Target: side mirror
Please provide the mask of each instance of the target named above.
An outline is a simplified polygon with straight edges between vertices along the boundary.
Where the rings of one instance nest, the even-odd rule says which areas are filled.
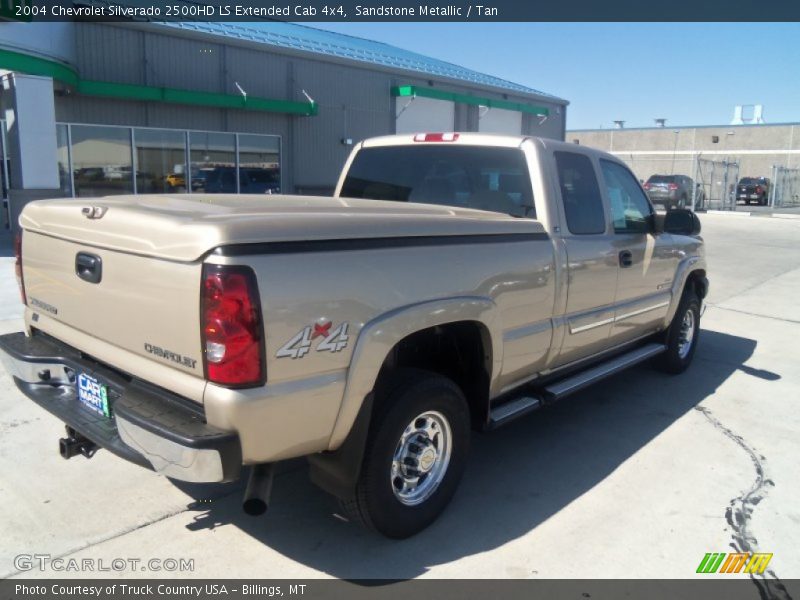
[[[671,234],[692,236],[700,233],[701,229],[701,224],[697,215],[693,212],[687,209],[674,209],[667,212],[664,217],[663,226],[663,231]]]

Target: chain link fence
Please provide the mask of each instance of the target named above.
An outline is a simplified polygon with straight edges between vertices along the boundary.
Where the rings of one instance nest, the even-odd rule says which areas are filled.
[[[772,178],[769,202],[770,206],[775,208],[796,207],[800,206],[800,169],[774,166],[772,172]]]
[[[693,210],[736,210],[735,190],[739,175],[739,162],[733,159],[713,160],[704,158],[699,154],[666,156],[662,154],[628,154],[620,152],[614,154],[626,163],[642,183],[647,182],[652,175],[681,175],[691,178],[694,183],[693,189],[687,191],[688,198],[687,207]]]
[[[694,179],[696,183],[696,195],[698,208],[704,208],[708,210],[736,210],[736,186],[739,179],[739,162],[731,159],[716,160],[706,159],[696,155],[695,160]]]

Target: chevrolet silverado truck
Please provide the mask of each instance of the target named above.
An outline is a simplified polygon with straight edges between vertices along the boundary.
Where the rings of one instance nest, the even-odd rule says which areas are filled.
[[[391,538],[406,538],[432,523],[453,497],[465,467],[472,430],[492,430],[636,364],[651,360],[668,373],[680,373],[689,366],[698,343],[701,305],[709,286],[698,217],[686,209],[656,215],[638,180],[618,158],[592,149],[547,139],[456,133],[376,137],[357,144],[347,161],[333,197],[162,195],[32,201],[21,214],[16,269],[25,310],[25,331],[0,337],[0,354],[20,391],[67,425],[59,446],[62,457],[91,456],[100,448],[176,480],[227,483],[248,474],[243,506],[250,515],[266,511],[276,462],[308,456],[312,481],[339,498],[346,515]]]

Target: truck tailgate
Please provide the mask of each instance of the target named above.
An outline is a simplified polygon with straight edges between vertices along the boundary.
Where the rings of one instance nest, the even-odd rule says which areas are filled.
[[[23,237],[23,274],[29,308],[35,313],[31,325],[46,331],[61,323],[76,332],[78,340],[86,340],[83,348],[80,343],[77,349],[89,352],[100,341],[107,355],[96,358],[122,370],[127,370],[123,353],[115,355],[114,348],[136,354],[156,363],[202,379],[203,372],[199,310],[199,300],[202,266],[200,262],[182,262],[103,248],[25,230]],[[98,261],[99,280],[93,283],[79,276],[78,255]]]

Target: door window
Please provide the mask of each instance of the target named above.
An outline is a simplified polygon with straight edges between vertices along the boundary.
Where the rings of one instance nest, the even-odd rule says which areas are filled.
[[[627,168],[614,162],[606,160],[599,160],[610,202],[615,233],[646,233],[650,231],[651,225],[652,209],[645,195],[639,186],[635,178]]]
[[[571,233],[580,235],[604,233],[606,228],[605,213],[597,180],[591,160],[586,155],[570,152],[554,152],[555,156],[562,198],[566,215],[567,226]]]

